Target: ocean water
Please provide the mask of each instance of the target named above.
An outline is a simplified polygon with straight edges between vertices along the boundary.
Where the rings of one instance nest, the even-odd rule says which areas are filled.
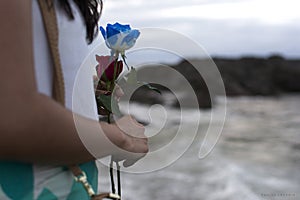
[[[123,200],[154,200],[158,199],[171,200],[187,199],[192,200],[291,200],[300,200],[300,96],[294,96],[285,96],[274,98],[253,97],[227,98],[227,114],[224,128],[217,144],[209,155],[200,160],[198,156],[205,129],[210,122],[210,111],[200,111],[201,117],[198,133],[192,144],[179,159],[175,160],[172,164],[151,172],[137,174],[122,172],[122,182]],[[194,120],[199,111],[193,110],[186,110],[190,117],[184,117],[180,123],[179,111],[170,109],[171,117],[166,123],[166,127],[157,138],[150,139],[150,151],[164,148],[174,136],[176,127],[181,123],[186,127],[193,127]],[[110,191],[108,171],[107,167],[98,162],[100,172],[99,191]],[[132,105],[133,114],[142,121],[151,121],[145,114],[148,108],[140,105]],[[145,166],[158,164],[172,156],[172,152],[162,152],[159,156],[142,162],[146,162]],[[173,145],[178,149],[185,149],[186,140],[192,139],[187,132],[185,137]],[[153,120],[150,128],[155,131],[164,115],[152,113],[153,117],[159,120]],[[217,126],[222,120],[215,120],[211,126]],[[224,106],[219,104],[215,109],[218,114],[218,106]]]

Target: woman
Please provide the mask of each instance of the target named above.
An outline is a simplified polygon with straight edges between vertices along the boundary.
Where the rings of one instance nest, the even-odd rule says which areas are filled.
[[[84,137],[93,142],[92,146],[97,147],[97,158],[113,155],[121,160],[125,160],[124,166],[130,166],[146,154],[148,150],[147,140],[144,136],[144,127],[136,122],[132,117],[126,116],[117,121],[122,124],[126,127],[121,129],[115,124],[109,124],[97,121],[96,109],[92,112],[83,114],[78,110],[72,110],[72,93],[76,74],[81,63],[91,47],[87,45],[94,40],[99,14],[96,7],[102,3],[95,0],[57,0],[53,2],[55,6],[59,31],[59,46],[66,91],[66,109],[51,98],[52,84],[52,71],[53,67],[42,19],[37,0],[7,0],[0,2],[1,28],[0,48],[1,56],[0,90],[1,94],[0,103],[0,190],[0,199],[39,199],[43,200],[50,199],[89,199],[82,186],[74,181],[71,172],[65,166],[84,163],[81,167],[86,173],[95,190],[97,189],[97,170],[94,162],[95,156],[90,153],[81,141],[74,125],[73,114],[76,115],[77,124],[84,133]],[[83,83],[85,88],[82,94],[87,104],[91,105],[96,108],[93,92],[93,84],[92,77],[86,77],[87,81]],[[126,134],[124,130],[128,130],[139,137],[135,138]]]

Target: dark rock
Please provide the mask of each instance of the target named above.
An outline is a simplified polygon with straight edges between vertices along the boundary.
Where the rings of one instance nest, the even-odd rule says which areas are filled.
[[[263,59],[253,58],[243,58],[238,60],[227,60],[215,59],[214,61],[219,69],[223,78],[226,90],[227,95],[235,95],[233,96],[242,95],[273,95],[277,94],[277,89],[273,82],[273,78],[274,66],[270,64],[267,60]]]
[[[263,96],[278,95],[282,93],[295,92],[300,92],[300,60],[289,60],[285,59],[279,55],[274,55],[268,58],[263,58],[247,57],[236,59],[215,58],[213,59],[222,76],[226,91],[226,95],[231,96],[251,96],[258,95]],[[192,64],[185,60],[171,67],[181,74],[191,85],[196,94],[200,108],[210,108],[214,97],[210,97],[207,86],[203,78],[193,66]],[[184,90],[180,81],[176,80],[173,75],[166,71],[160,71],[158,66],[153,66],[156,70],[151,70],[146,68],[138,70],[143,72],[139,78],[146,79],[150,74],[152,75],[147,81],[155,79],[158,80],[166,79],[172,86],[178,90]],[[134,93],[132,100],[149,104],[164,103],[164,97],[143,87]],[[202,65],[207,65],[207,60],[195,60],[192,61]],[[175,96],[172,106],[178,107],[179,103]],[[183,96],[184,102],[189,102],[189,95]],[[168,88],[161,87],[162,92],[167,91]],[[184,107],[189,105],[180,105]],[[213,75],[210,79],[214,79]]]

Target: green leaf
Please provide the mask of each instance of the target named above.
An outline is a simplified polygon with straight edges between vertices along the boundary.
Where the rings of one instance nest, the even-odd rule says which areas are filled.
[[[114,98],[110,95],[101,95],[103,94],[99,95],[99,100],[107,111],[109,111],[109,112],[114,114],[118,116],[120,116],[123,114],[120,111],[119,105],[116,99]]]
[[[101,102],[105,109],[112,113],[111,104],[111,98],[110,94],[108,97],[108,95],[100,94],[99,97],[99,101]]]
[[[127,83],[132,85],[136,85],[138,83],[137,78],[137,72],[135,68],[131,67],[131,69],[128,75],[127,76]]]
[[[126,61],[126,57],[124,53],[123,55],[121,55],[124,63],[125,63],[126,66],[129,71],[129,67]]]
[[[111,106],[112,110],[111,108],[113,114],[119,117],[123,116],[122,115],[121,111],[120,110],[119,105],[116,99],[114,98],[112,98],[111,104],[112,108]]]
[[[151,86],[152,85],[146,82],[143,82],[143,86],[145,86],[149,89],[158,93],[161,95],[162,94],[160,90],[158,88]]]
[[[161,92],[158,88],[154,87],[150,84],[146,82],[139,82],[137,79],[137,72],[135,68],[133,67],[132,66],[130,72],[126,75],[127,79],[127,83],[131,85],[135,85],[144,86],[151,90],[152,90],[160,94],[162,94]]]

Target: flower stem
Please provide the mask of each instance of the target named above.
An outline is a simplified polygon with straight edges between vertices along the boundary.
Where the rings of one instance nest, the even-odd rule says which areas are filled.
[[[118,65],[117,67],[118,63],[118,59],[116,59],[114,63],[114,69],[113,80],[113,84],[112,91],[113,91],[116,79],[117,71]]]

